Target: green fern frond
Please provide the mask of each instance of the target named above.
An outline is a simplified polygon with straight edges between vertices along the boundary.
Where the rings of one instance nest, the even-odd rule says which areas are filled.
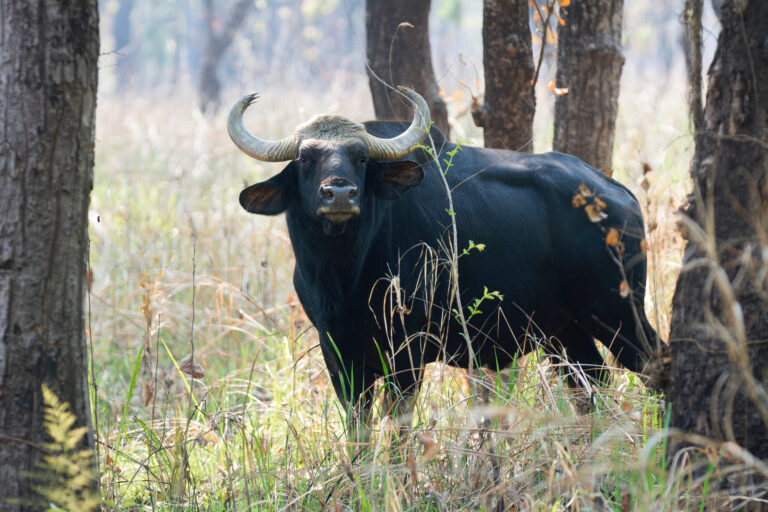
[[[44,427],[51,441],[41,444],[47,453],[39,463],[39,470],[30,476],[35,483],[29,487],[38,495],[39,500],[46,510],[60,510],[79,511],[94,510],[100,503],[99,495],[94,488],[96,477],[93,465],[93,452],[88,449],[77,449],[89,429],[85,427],[73,428],[77,420],[76,416],[71,412],[67,403],[63,402],[44,384],[42,388],[44,405]]]

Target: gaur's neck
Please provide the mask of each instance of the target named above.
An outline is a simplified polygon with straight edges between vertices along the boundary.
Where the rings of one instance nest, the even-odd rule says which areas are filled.
[[[347,296],[348,290],[361,290],[367,286],[362,280],[383,277],[383,270],[376,276],[369,275],[372,269],[381,265],[386,259],[386,248],[373,244],[380,230],[381,218],[361,217],[346,227],[343,233],[336,235],[329,235],[324,232],[320,223],[298,212],[288,210],[286,217],[290,236],[296,260],[296,266],[302,277],[313,284],[324,287],[324,292],[342,299],[355,299]]]

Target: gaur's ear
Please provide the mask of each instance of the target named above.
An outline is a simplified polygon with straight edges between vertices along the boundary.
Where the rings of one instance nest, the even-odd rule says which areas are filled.
[[[239,202],[244,209],[253,214],[274,215],[280,214],[286,210],[293,196],[295,179],[295,163],[291,162],[280,173],[265,181],[247,187],[240,193]]]
[[[401,160],[403,161],[383,162],[370,161],[369,166],[369,171],[372,171],[372,188],[374,193],[383,198],[388,199],[398,199],[409,189],[420,184],[424,176],[424,172],[420,164],[412,160]]]

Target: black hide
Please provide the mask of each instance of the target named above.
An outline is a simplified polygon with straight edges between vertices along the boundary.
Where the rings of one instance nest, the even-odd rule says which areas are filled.
[[[641,247],[645,229],[637,199],[623,186],[574,157],[560,153],[530,154],[463,146],[456,154],[446,176],[451,187],[461,252],[471,241],[485,245],[484,251],[473,250],[459,259],[460,290],[465,308],[487,288],[503,295],[503,300],[486,300],[468,327],[477,365],[503,369],[516,355],[534,348],[538,339],[547,349],[595,371],[604,363],[592,337],[602,341],[627,369],[641,372],[656,334],[646,319],[643,306],[647,262]],[[340,226],[327,227],[328,220],[317,218],[313,196],[319,180],[335,170],[312,168],[310,175],[301,170],[301,158],[293,162],[260,193],[268,196],[268,209],[251,208],[254,213],[278,214],[284,207],[296,261],[294,284],[305,311],[319,332],[321,349],[337,394],[343,402],[356,401],[377,377],[387,376],[395,391],[409,393],[418,389],[419,370],[428,362],[440,360],[465,368],[469,363],[467,346],[454,314],[448,310],[450,290],[444,247],[451,243],[448,202],[439,169],[421,149],[405,158],[422,164],[423,178],[413,175],[414,164],[386,165],[351,153],[350,164],[339,172],[360,187],[360,214]],[[575,207],[573,201],[582,185],[604,202],[606,219],[592,223],[583,206]],[[393,137],[405,130],[405,123],[367,123],[369,132],[380,137]],[[442,165],[454,147],[434,128],[431,133]],[[617,246],[607,247],[605,234],[613,227],[619,232],[624,254],[617,257]],[[625,278],[632,292],[623,298],[620,285]],[[282,196],[275,196],[276,183],[283,183]],[[393,275],[399,278],[399,288],[391,285]],[[432,247],[440,261],[428,258]],[[245,192],[244,205],[256,192]],[[399,166],[411,176],[399,177]],[[596,199],[586,196],[587,205]]]

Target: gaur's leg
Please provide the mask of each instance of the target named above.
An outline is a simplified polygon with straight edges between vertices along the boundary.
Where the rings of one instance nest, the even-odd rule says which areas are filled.
[[[642,296],[644,289],[640,288],[632,292],[629,297],[622,298],[618,290],[610,290],[606,292],[605,303],[598,310],[593,312],[588,321],[591,327],[592,332],[614,355],[621,364],[632,372],[641,373],[651,355],[655,350],[658,339],[658,335],[648,321],[645,314]]]
[[[583,379],[578,376],[578,366],[582,369],[584,374],[590,379],[605,385],[610,374],[604,365],[604,360],[597,348],[593,337],[576,323],[571,323],[560,331],[556,337],[559,341],[560,352],[569,364],[562,365],[561,372],[568,377],[570,387],[585,389]]]
[[[347,412],[347,419],[356,432],[351,437],[358,438],[367,428],[370,423],[370,412],[373,399],[373,391],[376,378],[375,373],[358,362],[345,359],[342,363],[333,347],[326,346],[321,340],[321,348],[329,375],[337,397]]]

